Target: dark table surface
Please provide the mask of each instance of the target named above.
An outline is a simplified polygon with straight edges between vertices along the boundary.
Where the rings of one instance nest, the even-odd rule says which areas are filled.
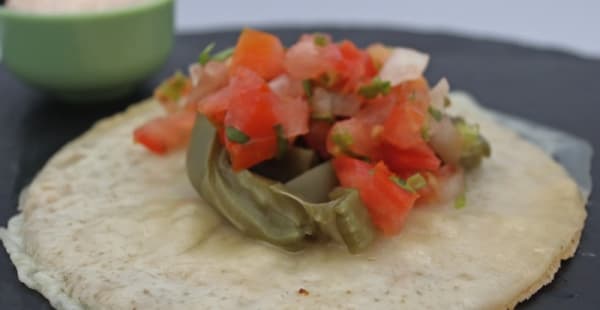
[[[507,113],[516,115],[575,134],[591,142],[596,150],[600,148],[600,61],[581,58],[559,51],[535,49],[511,44],[439,34],[424,34],[376,28],[284,28],[272,29],[289,45],[303,32],[330,32],[336,39],[349,38],[362,45],[377,41],[392,45],[412,46],[430,53],[433,58],[426,75],[432,82],[444,76],[448,77],[454,89],[468,90],[485,106]],[[176,69],[184,69],[194,60],[205,45],[214,41],[219,48],[235,44],[238,31],[217,32],[178,36],[172,55],[161,71],[142,85],[138,91],[128,98],[112,103],[94,106],[76,106],[64,105],[18,81],[0,65],[0,226],[4,226],[10,217],[16,213],[18,194],[55,151],[90,127],[94,121],[124,109],[127,105],[150,95],[153,86]],[[598,201],[598,195],[592,194],[588,206],[589,215],[580,246],[575,257],[564,264],[553,282],[518,308],[522,309],[600,309],[600,259],[600,245],[600,213],[594,208]],[[0,251],[0,309],[52,309],[42,296],[20,284],[14,269],[3,247]],[[598,157],[593,160],[593,181],[600,180]]]

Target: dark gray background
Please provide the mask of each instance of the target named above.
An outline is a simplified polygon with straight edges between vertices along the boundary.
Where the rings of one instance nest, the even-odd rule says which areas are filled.
[[[289,45],[303,32],[322,31],[332,33],[336,39],[350,38],[362,46],[377,40],[392,45],[412,46],[431,53],[432,59],[427,75],[432,82],[443,76],[448,77],[454,89],[468,90],[485,106],[522,117],[575,134],[591,142],[597,150],[600,146],[599,89],[600,61],[581,58],[557,51],[533,49],[509,44],[437,34],[421,34],[382,29],[290,28],[276,31]],[[16,211],[18,193],[58,148],[90,127],[95,120],[122,110],[130,103],[148,96],[158,81],[176,69],[184,69],[196,59],[198,53],[208,42],[216,41],[218,48],[234,45],[238,31],[228,31],[192,35],[179,36],[173,53],[165,67],[129,98],[108,104],[92,106],[73,106],[61,104],[16,80],[0,64],[0,225],[4,225]],[[580,247],[574,259],[564,264],[554,281],[519,308],[522,309],[597,309],[600,304],[598,289],[600,274],[600,248],[600,216],[593,206],[597,204],[597,195],[592,194],[588,207],[589,216]],[[2,247],[0,251],[0,309],[50,309],[48,303],[39,295],[19,283],[13,266]],[[600,178],[597,156],[593,163],[593,179],[597,182]]]

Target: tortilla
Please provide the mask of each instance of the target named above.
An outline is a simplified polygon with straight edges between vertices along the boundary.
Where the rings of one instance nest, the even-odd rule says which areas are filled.
[[[501,309],[512,308],[551,280],[561,261],[574,255],[586,217],[585,203],[575,183],[560,166],[540,150],[511,131],[496,124],[488,114],[465,97],[454,95],[451,111],[479,124],[493,147],[492,157],[467,176],[467,206],[458,210],[451,204],[416,208],[411,214],[403,231],[395,237],[380,237],[366,253],[351,256],[343,247],[333,244],[315,245],[295,255],[242,236],[200,199],[187,180],[183,151],[164,157],[156,157],[132,142],[131,132],[138,125],[162,112],[158,104],[148,101],[100,122],[84,135],[66,146],[53,157],[21,196],[20,212],[0,234],[23,283],[43,294],[57,309],[198,309],[202,308],[307,309],[393,309]]]

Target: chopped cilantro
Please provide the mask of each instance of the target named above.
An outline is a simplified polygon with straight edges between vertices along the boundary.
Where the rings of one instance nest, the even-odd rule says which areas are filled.
[[[359,94],[364,97],[370,99],[374,98],[381,94],[382,95],[387,95],[391,89],[391,85],[389,81],[384,81],[378,78],[374,78],[371,82],[372,83],[362,86],[358,91]]]
[[[211,53],[214,48],[216,44],[213,41],[212,43],[208,44],[202,51],[199,56],[198,61],[201,65],[204,65],[210,61],[211,57]]]
[[[234,51],[234,47],[229,47],[219,52],[212,56],[211,60],[217,61],[221,62],[226,60],[233,55]]]
[[[157,89],[155,93],[159,100],[164,101],[168,101],[175,102],[181,98],[184,94],[189,86],[189,79],[178,70],[174,75],[163,81]]]
[[[416,192],[415,191],[406,181],[401,178],[397,176],[393,175],[394,176],[390,176],[390,180],[403,189],[408,192],[412,193]]]
[[[212,43],[208,44],[202,51],[199,56],[198,61],[201,65],[204,65],[210,61],[224,61],[231,57],[234,51],[234,47],[230,47],[219,52],[213,55],[211,55],[211,54],[213,50],[216,45],[213,41]]]
[[[284,129],[282,125],[278,124],[273,127],[275,131],[277,139],[277,151],[276,158],[279,159],[283,158],[283,157],[287,150],[288,146],[288,142],[286,138],[285,139]]]
[[[444,100],[444,107],[449,107],[451,104],[451,100],[447,97],[445,97]]]
[[[412,102],[416,101],[416,91],[414,90],[412,90],[408,98],[409,101]]]
[[[348,151],[350,147],[353,143],[353,139],[351,135],[345,132],[340,132],[338,131],[332,135],[332,139],[335,144],[344,152]]]
[[[465,207],[466,207],[466,194],[464,190],[459,196],[455,199],[454,206],[456,209],[461,209]]]
[[[338,77],[336,73],[332,71],[330,72],[326,72],[320,75],[317,80],[317,83],[322,86],[326,88],[332,87],[338,81]]]
[[[407,185],[411,187],[414,190],[418,190],[426,186],[427,185],[427,181],[426,180],[420,173],[416,173],[408,178],[406,181]]]
[[[307,79],[302,81],[302,85],[306,96],[308,97],[306,98],[311,98],[313,94],[313,85],[311,80]]]
[[[334,144],[338,147],[341,152],[349,156],[366,162],[370,162],[370,159],[366,156],[356,153],[350,149],[351,145],[354,143],[353,138],[349,133],[345,132],[340,132],[338,131],[332,135],[332,139]]]
[[[227,139],[231,141],[236,143],[243,144],[247,143],[250,139],[250,137],[243,132],[238,129],[234,128],[236,127],[226,126],[225,131]]]
[[[442,120],[443,114],[441,111],[432,106],[429,106],[428,111],[431,116],[438,122]]]
[[[426,124],[421,130],[421,134],[422,138],[426,141],[429,141],[430,137],[430,130],[428,126]]]
[[[314,44],[320,47],[323,47],[327,45],[328,41],[326,36],[322,34],[318,34],[318,33],[314,35]]]

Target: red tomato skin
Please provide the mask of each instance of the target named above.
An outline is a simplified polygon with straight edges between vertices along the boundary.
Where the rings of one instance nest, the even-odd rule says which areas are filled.
[[[333,160],[334,168],[342,186],[358,189],[361,198],[368,210],[372,220],[376,227],[386,235],[392,235],[397,234],[401,229],[419,194],[408,192],[400,187],[392,181],[393,175],[382,161],[374,165],[352,158],[345,156],[340,156]]]
[[[355,188],[359,189],[366,183],[370,181],[370,173],[372,170],[373,166],[367,162],[355,159],[348,156],[339,156],[334,158],[332,162],[337,176],[339,181],[342,186],[351,188]]]
[[[378,158],[377,154],[378,150],[379,140],[377,136],[373,134],[373,126],[356,118],[353,118],[335,123],[329,133],[327,139],[327,149],[330,154],[334,156],[337,156],[345,152],[350,154],[362,156],[372,160]],[[335,135],[342,135],[350,137],[351,142],[347,149],[343,149],[342,146],[335,143]]]
[[[283,67],[285,50],[279,38],[271,34],[247,28],[245,28],[239,36],[232,59],[230,72],[234,72],[241,67],[245,67],[255,72],[265,80],[269,80],[282,73],[284,69]]]
[[[330,157],[330,156],[327,150],[327,141],[329,132],[332,128],[332,124],[328,121],[317,121],[319,120],[310,122],[309,131],[304,137],[304,140],[308,146],[312,149],[316,150],[322,158],[326,159]]]
[[[397,103],[401,104],[404,103],[411,103],[416,106],[420,107],[421,110],[426,111],[430,101],[429,90],[429,86],[427,80],[423,77],[415,80],[405,82],[393,88],[392,92],[397,96]]]
[[[297,136],[303,135],[309,132],[310,110],[308,102],[302,98],[284,97],[279,97],[278,103],[274,107],[274,112],[279,122],[284,128],[284,132],[285,136],[292,139]]]
[[[347,40],[345,40],[337,44],[341,57],[334,65],[335,71],[339,77],[339,80],[335,88],[344,93],[354,93],[362,83],[369,80],[376,75],[377,71],[368,54],[364,51],[358,48],[355,44]]]
[[[384,142],[381,147],[381,152],[383,160],[392,171],[402,174],[408,171],[427,171],[434,172],[438,170],[441,164],[441,160],[436,155],[434,151],[424,142],[423,142],[408,149],[399,149],[393,145]]]
[[[298,42],[291,46],[286,52],[284,60],[284,66],[287,73],[292,77],[299,80],[310,79],[315,79],[325,73],[333,70],[333,66],[341,58],[339,50],[335,44],[331,44],[330,40],[328,37],[326,46],[317,46],[314,41],[315,39],[314,35],[303,35]]]
[[[424,77],[416,80],[403,83],[394,88],[391,95],[397,102],[384,123],[383,139],[388,143],[393,145],[401,149],[407,149],[423,143],[422,132],[426,125],[428,109],[430,99],[429,94],[429,87]]]
[[[392,174],[388,169],[383,162],[379,162],[375,167],[374,179],[364,197],[366,204],[374,206],[373,210],[370,213],[376,226],[386,235],[390,236],[400,232],[406,220],[418,197],[418,194],[409,192],[401,188],[391,180]]]
[[[155,154],[164,155],[170,151],[185,147],[188,143],[195,120],[197,112],[184,110],[162,117],[156,118],[142,125],[134,130],[134,141],[143,145],[149,150]]]
[[[381,159],[380,150],[380,145],[382,141],[383,123],[395,105],[393,96],[386,96],[370,102],[364,107],[352,118],[342,121],[336,122],[328,137],[327,144],[328,151],[334,156],[339,155],[339,151],[332,139],[333,134],[341,132],[349,134],[352,138],[352,144],[350,147],[350,151],[355,154],[367,157],[373,161],[377,161]]]
[[[397,104],[393,109],[383,125],[384,129],[382,134],[383,138],[386,142],[395,146],[400,149],[407,149],[423,143],[422,132],[426,119],[426,115],[415,105],[410,103],[406,104]]]
[[[226,113],[229,108],[231,102],[236,100],[238,101],[242,100],[246,95],[250,95],[263,87],[264,87],[265,81],[256,73],[247,68],[241,67],[233,72],[228,85],[200,101],[198,105],[198,111],[206,115],[209,120],[218,127],[223,126]]]
[[[264,139],[251,141],[245,144],[237,144],[226,139],[226,147],[229,154],[232,165],[232,170],[237,172],[251,167],[261,162],[273,157],[276,152],[276,140],[273,138],[266,138]]]
[[[207,117],[214,125],[219,126],[223,126],[226,112],[229,106],[231,100],[232,94],[230,87],[226,87],[205,98],[198,104],[198,111],[207,116]]]

